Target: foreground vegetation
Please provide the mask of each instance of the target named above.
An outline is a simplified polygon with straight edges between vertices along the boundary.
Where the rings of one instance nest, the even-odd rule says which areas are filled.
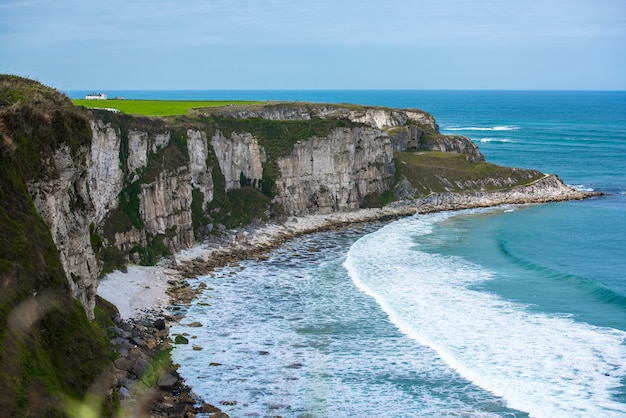
[[[90,142],[91,133],[87,120],[65,96],[34,81],[14,76],[0,75],[0,284],[0,415],[10,417],[50,417],[65,416],[67,399],[82,399],[90,391],[94,390],[93,384],[102,380],[103,373],[114,357],[101,319],[100,310],[96,308],[96,321],[90,322],[80,302],[72,298],[59,255],[48,226],[37,212],[26,185],[30,181],[54,174],[47,161],[62,141],[73,150]],[[107,406],[110,415],[114,400],[109,399]]]
[[[110,109],[114,109],[127,114],[149,116],[163,116],[184,115],[190,113],[191,109],[210,107],[245,105],[256,104],[261,102],[249,101],[188,101],[166,100],[130,100],[122,99],[96,100],[76,99],[71,101],[77,106],[81,106],[89,108]]]

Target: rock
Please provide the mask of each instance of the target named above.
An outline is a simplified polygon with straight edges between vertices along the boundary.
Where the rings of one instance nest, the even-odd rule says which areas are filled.
[[[192,348],[194,351],[199,351],[203,350],[203,347],[195,345],[193,345]]]
[[[179,379],[178,377],[174,375],[169,373],[164,373],[159,379],[157,385],[158,387],[168,389],[172,387],[177,383]]]
[[[128,375],[127,371],[123,370],[117,370],[116,368],[115,375],[115,379],[116,385],[117,387],[128,386],[128,380],[129,382],[127,375]]]
[[[221,412],[218,408],[205,402],[204,401],[201,410],[201,412],[206,413],[217,413]]]
[[[177,344],[188,344],[189,342],[189,340],[188,339],[181,335],[177,335],[176,337],[175,335],[174,343]]]
[[[168,336],[169,332],[169,330],[168,329],[164,329],[159,331],[158,331],[154,334],[156,337],[163,338]]]
[[[126,399],[130,397],[131,395],[131,394],[130,390],[126,387],[123,386],[118,389],[118,394],[121,400]]]
[[[114,362],[115,367],[120,370],[127,371],[128,371],[132,370],[134,363],[133,361],[127,358],[122,357],[117,359]]]
[[[187,412],[188,414],[188,406],[185,404],[179,404],[171,407],[167,409],[167,416],[173,418],[186,418],[188,417]]]
[[[193,322],[189,324],[187,324],[187,326],[192,327],[202,327],[203,325],[202,323],[195,321],[197,322]]]
[[[151,372],[152,368],[151,364],[145,359],[143,358],[139,358],[135,363],[131,371],[137,376],[139,377],[145,374],[147,374]]]
[[[196,402],[195,401],[194,399],[190,394],[186,393],[181,393],[180,397],[180,401],[183,402],[192,404]]]
[[[154,327],[158,330],[165,330],[166,326],[166,324],[164,320],[162,319],[158,319],[154,321]]]
[[[145,350],[150,349],[149,345],[148,345],[147,341],[143,340],[144,339],[137,337],[133,337],[132,340],[138,347],[140,347]]]

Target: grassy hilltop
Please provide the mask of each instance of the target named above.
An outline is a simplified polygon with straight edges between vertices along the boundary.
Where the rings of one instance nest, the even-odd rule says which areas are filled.
[[[120,99],[98,100],[75,99],[71,101],[77,106],[82,106],[87,108],[108,109],[114,109],[124,113],[132,115],[151,116],[163,116],[184,115],[189,113],[191,109],[199,108],[257,104],[261,102],[253,101],[183,101],[161,100],[134,100]]]

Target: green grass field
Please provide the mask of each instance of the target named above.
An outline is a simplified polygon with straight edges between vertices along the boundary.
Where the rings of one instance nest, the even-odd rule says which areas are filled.
[[[106,100],[95,100],[77,99],[72,101],[77,106],[83,106],[89,108],[104,108],[115,109],[127,114],[150,116],[162,116],[181,115],[188,114],[191,108],[215,107],[233,105],[244,105],[257,104],[262,102],[250,101],[180,101],[158,100],[120,100],[116,99]]]

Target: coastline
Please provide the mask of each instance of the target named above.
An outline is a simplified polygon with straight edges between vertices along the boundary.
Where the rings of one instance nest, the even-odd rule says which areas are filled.
[[[290,217],[282,223],[266,223],[258,226],[229,231],[223,236],[181,251],[171,258],[162,260],[159,265],[151,267],[129,266],[127,272],[113,272],[101,280],[98,294],[116,306],[120,312],[121,324],[140,324],[139,328],[143,333],[156,318],[164,319],[166,331],[159,334],[162,338],[150,350],[171,348],[168,332],[170,323],[179,321],[184,315],[175,315],[166,308],[175,304],[189,304],[200,289],[191,289],[187,283],[187,279],[206,274],[216,268],[245,259],[263,259],[270,250],[295,237],[319,231],[343,228],[351,225],[434,212],[496,206],[507,204],[532,204],[585,199],[602,193],[580,191],[564,184],[556,175],[546,175],[545,177],[527,185],[495,192],[451,193],[434,194],[418,199],[395,202],[382,208],[364,209],[348,212],[295,216]],[[186,386],[175,370],[175,366],[165,374],[175,375],[177,381],[175,386],[158,385],[161,393],[154,403],[160,411],[179,404],[181,393],[185,393],[184,400],[189,405],[202,403],[202,407],[220,417],[227,416],[217,409],[195,398],[190,387]],[[132,404],[134,397],[129,394],[128,401]],[[131,344],[136,342],[130,337]]]

